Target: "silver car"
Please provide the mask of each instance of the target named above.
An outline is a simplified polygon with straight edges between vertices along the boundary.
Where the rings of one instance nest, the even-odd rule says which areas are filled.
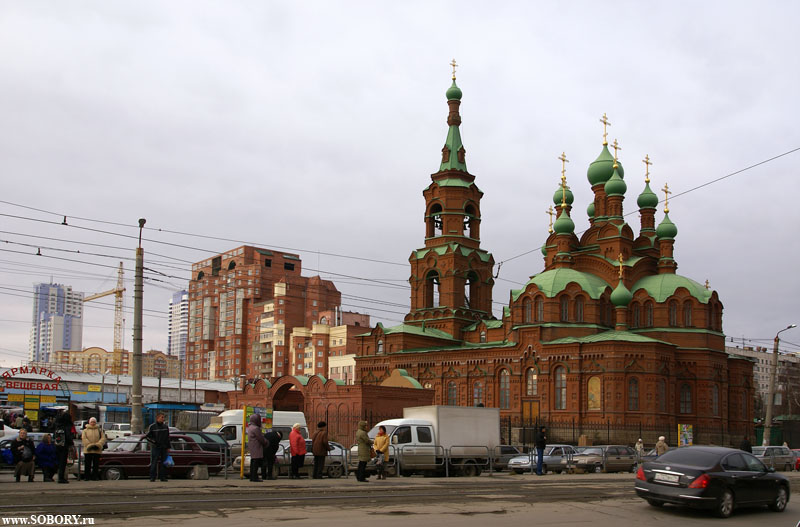
[[[761,446],[752,448],[752,454],[767,466],[777,470],[791,471],[793,467],[794,459],[792,452],[788,447],[778,446]]]
[[[544,450],[542,469],[543,473],[550,471],[560,473],[568,469],[568,463],[576,453],[574,448],[570,445],[554,444],[556,445],[548,445]],[[530,472],[535,469],[537,461],[537,455],[536,451],[532,449],[528,454],[517,456],[508,461],[508,469],[518,474],[526,472]]]

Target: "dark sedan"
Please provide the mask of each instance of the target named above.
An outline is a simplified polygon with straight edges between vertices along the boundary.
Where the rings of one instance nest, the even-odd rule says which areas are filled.
[[[149,476],[150,456],[150,444],[141,436],[127,436],[110,442],[108,449],[102,452],[99,463],[102,479],[124,479],[130,476]],[[197,468],[202,465],[206,466],[210,475],[220,472],[223,467],[223,457],[221,453],[204,450],[190,437],[183,435],[170,435],[171,446],[168,453],[173,458],[174,466],[168,468],[166,473],[170,476],[182,476],[191,477]]]
[[[790,498],[790,485],[788,479],[768,468],[751,454],[738,450],[720,447],[693,446],[669,451],[654,461],[647,462],[638,468],[635,484],[636,494],[657,508],[666,503],[713,510],[718,516],[725,518],[731,515],[735,508],[768,505],[771,510],[782,513]]]

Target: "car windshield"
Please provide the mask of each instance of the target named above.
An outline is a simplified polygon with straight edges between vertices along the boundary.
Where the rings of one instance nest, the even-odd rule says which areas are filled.
[[[716,452],[710,452],[703,450],[697,450],[690,448],[679,448],[681,449],[672,450],[665,453],[658,458],[658,462],[676,464],[700,468],[709,468],[714,466],[720,458],[720,454]]]
[[[603,453],[601,448],[586,448],[579,452],[579,455],[602,455],[602,452]]]
[[[127,438],[124,439],[120,438],[108,442],[108,450],[125,451],[130,452],[134,450],[136,446],[139,442],[139,440]]]
[[[752,453],[757,456],[762,456],[766,453],[766,448],[764,447],[753,447],[752,449]]]
[[[378,426],[374,426],[368,433],[368,435],[370,439],[374,439],[377,435],[378,431]],[[386,433],[387,435],[391,435],[393,431],[397,428],[395,425],[383,425],[386,429]]]

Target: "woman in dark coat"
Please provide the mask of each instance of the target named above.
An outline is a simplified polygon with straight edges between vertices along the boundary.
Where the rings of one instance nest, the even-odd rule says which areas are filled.
[[[57,467],[56,449],[52,442],[51,434],[44,434],[42,441],[36,448],[35,455],[36,464],[41,468],[44,482],[52,482],[54,481],[53,477]]]
[[[65,411],[60,413],[56,419],[54,437],[55,447],[58,469],[58,483],[69,484],[66,474],[66,470],[69,453],[74,447],[73,432],[74,426],[70,414]]]
[[[262,467],[264,459],[264,448],[268,446],[268,442],[261,430],[261,424],[262,422],[260,414],[253,414],[250,419],[247,429],[248,447],[251,459],[250,464],[250,482],[258,482],[262,481],[259,477],[259,472],[263,470]]]
[[[275,461],[275,457],[282,439],[282,432],[275,430],[270,430],[265,436],[268,442],[268,446],[265,448],[264,455],[265,455],[264,462],[264,472],[262,478],[271,480],[276,478],[273,475],[273,469]]]

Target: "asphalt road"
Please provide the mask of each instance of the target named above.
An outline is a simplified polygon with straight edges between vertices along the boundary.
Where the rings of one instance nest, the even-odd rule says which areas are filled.
[[[72,482],[68,485],[37,482],[14,483],[9,473],[0,476],[0,518],[23,517],[39,514],[78,514],[95,519],[95,525],[181,525],[225,527],[280,522],[296,525],[398,526],[403,525],[470,526],[534,524],[538,526],[590,525],[597,527],[667,525],[719,525],[719,520],[706,513],[671,507],[655,510],[633,494],[633,474],[587,474],[535,476],[529,475],[486,475],[476,478],[397,478],[360,484],[352,478],[313,480],[282,480],[258,483],[216,477],[206,481],[175,480],[151,483],[145,479],[105,482]],[[762,525],[796,527],[800,518],[800,499],[795,496],[783,514],[762,510],[740,510],[724,522],[726,526]],[[799,488],[800,474],[790,473],[793,489]]]

